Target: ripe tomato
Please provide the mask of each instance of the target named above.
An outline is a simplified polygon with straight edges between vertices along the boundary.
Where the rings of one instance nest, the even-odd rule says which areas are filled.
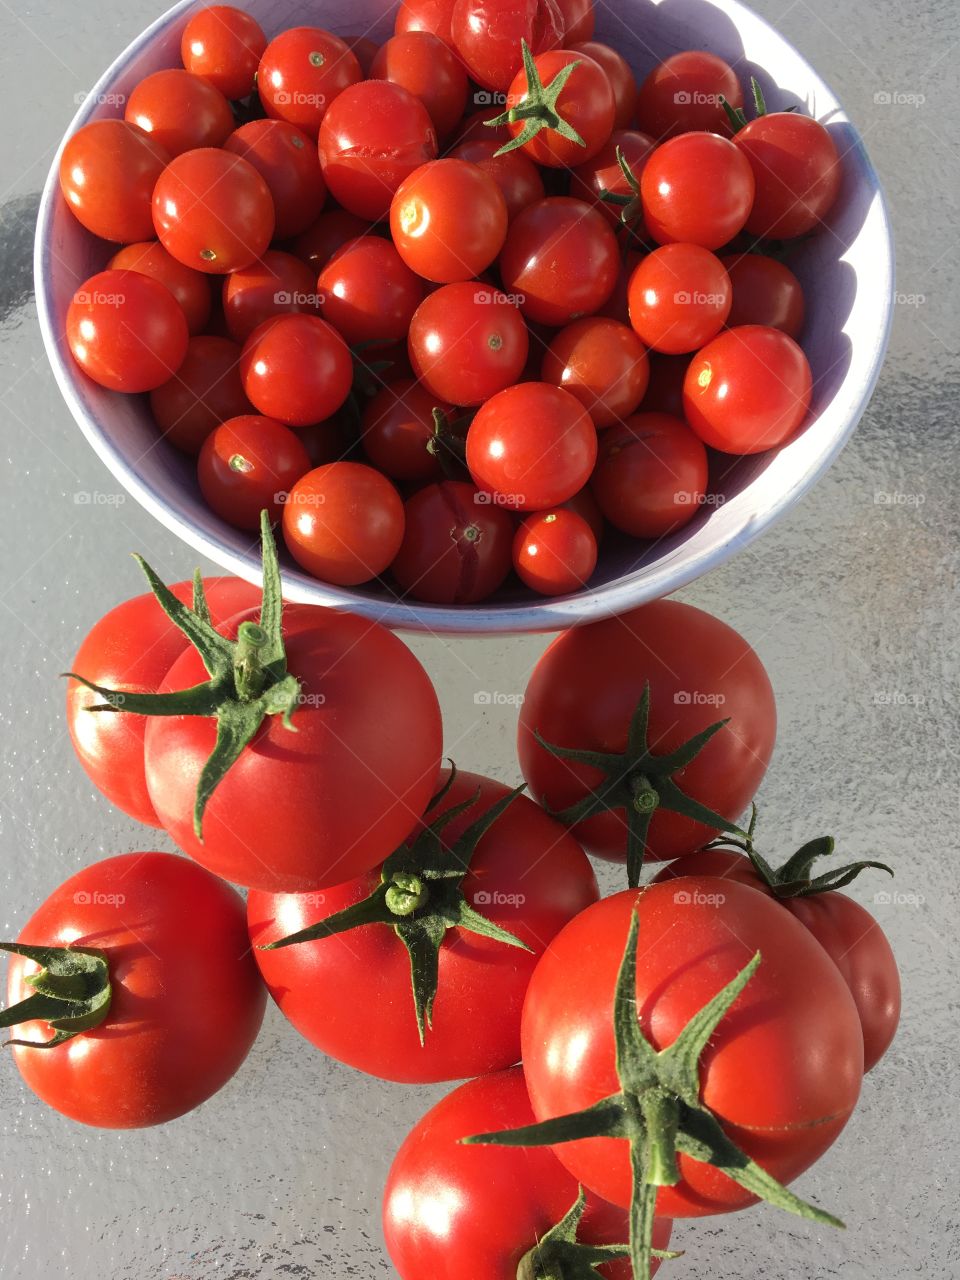
[[[390,211],[390,230],[396,249],[409,268],[428,280],[440,283],[453,283],[469,280],[483,272],[499,254],[506,236],[508,219],[506,203],[499,187],[492,177],[481,168],[460,159],[447,158],[432,161],[416,170],[401,183],[392,200]]]
[[[241,529],[259,530],[261,512],[266,508],[274,521],[281,515],[283,500],[299,479],[311,469],[310,459],[304,446],[294,432],[282,424],[271,419],[250,415],[232,419],[215,428],[205,441],[198,458],[198,480],[203,497],[214,512],[228,523]]]
[[[590,42],[595,28],[595,8],[593,0],[557,0],[563,19],[563,33],[564,43],[568,48],[578,42]]]
[[[755,185],[753,171],[740,150],[729,140],[715,133],[684,133],[658,146],[649,158],[640,177],[640,187],[646,228],[660,245],[676,241],[698,244],[708,249],[716,249],[732,240],[747,222],[754,199]]]
[[[728,454],[752,454],[780,446],[793,436],[807,416],[812,392],[812,372],[802,349],[784,332],[755,324],[726,330],[696,354],[689,365],[684,382],[684,413],[689,423],[705,443]]]
[[[60,187],[67,205],[81,224],[95,235],[110,241],[128,243],[150,239],[154,236],[151,206],[153,190],[160,175],[170,160],[170,154],[157,140],[137,127],[119,119],[94,121],[79,130],[66,142],[59,166]]]
[[[428,447],[434,437],[433,409],[438,408],[445,416],[451,412],[451,406],[441,402],[415,379],[402,379],[385,385],[365,408],[362,420],[362,444],[365,453],[374,466],[395,480],[424,481],[439,478],[441,472],[440,463]]]
[[[486,172],[498,186],[506,203],[508,222],[524,209],[544,197],[545,189],[538,170],[531,160],[517,150],[497,155],[501,144],[494,140],[480,138],[461,143],[450,152],[450,157],[468,162]]]
[[[194,148],[220,148],[234,128],[234,118],[229,103],[222,93],[206,80],[179,68],[156,71],[139,82],[128,97],[124,118],[150,135],[173,158]]]
[[[581,163],[597,153],[609,139],[613,129],[616,110],[612,86],[603,68],[589,56],[569,50],[552,49],[533,59],[533,82],[525,67],[512,80],[506,99],[506,112],[519,112],[518,118],[509,120],[509,132],[529,157],[540,165],[563,169]],[[558,94],[553,86],[556,78],[565,75]],[[563,131],[556,125],[557,117],[567,128]],[[541,114],[530,115],[537,108]],[[571,129],[576,136],[568,136]]]
[[[342,586],[357,586],[378,576],[390,565],[400,548],[404,529],[403,503],[393,484],[374,468],[351,461],[335,461],[308,472],[292,488],[284,505],[283,530],[287,546],[296,562],[319,579]]]
[[[411,321],[408,339],[410,361],[416,375],[430,392],[449,403],[459,405],[476,405],[515,383],[525,367],[529,349],[528,329],[516,305],[502,292],[479,283],[463,282],[442,287],[427,295]]]
[[[598,458],[591,482],[592,491],[606,519],[618,529],[635,537],[658,538],[679,529],[701,511],[708,481],[708,460],[704,445],[682,419],[664,413],[642,412],[612,427],[600,437]]]
[[[298,127],[315,139],[328,108],[344,90],[362,80],[362,71],[355,55],[340,37],[320,28],[304,26],[285,30],[270,41],[262,56],[257,75],[257,85],[261,101],[268,116],[286,121]]]
[[[371,232],[367,222],[342,209],[333,209],[321,214],[314,224],[296,238],[290,250],[309,265],[317,276],[337,250],[349,241]]]
[[[696,244],[671,243],[663,246],[643,258],[633,273],[628,286],[628,306],[631,325],[648,347],[665,354],[681,354],[699,349],[719,333],[729,314],[732,302],[732,286],[725,267],[716,255]]]
[[[366,36],[358,35],[345,35],[343,39],[358,60],[364,78],[369,78],[372,65],[380,47],[376,41]]]
[[[594,535],[594,539],[599,546],[605,530],[605,519],[588,485],[582,489],[570,499],[562,505],[564,509],[572,511],[586,521]]]
[[[474,604],[491,596],[504,583],[510,571],[514,524],[511,515],[468,482],[446,481],[420,488],[405,504],[405,529],[403,543],[390,568],[403,594],[430,603],[453,604]]]
[[[448,45],[452,45],[450,23],[454,0],[402,0],[395,17],[395,30],[396,34],[414,31],[425,31],[436,35]]]
[[[471,77],[485,89],[506,90],[520,66],[520,41],[524,40],[534,55],[561,45],[564,33],[563,16],[555,0],[521,0],[517,3],[505,4],[500,0],[456,0],[451,15],[451,35],[453,43]]]
[[[773,239],[793,238],[814,230],[828,214],[837,197],[842,175],[841,161],[831,134],[817,121],[794,112],[762,114],[735,134],[734,142],[751,167],[756,183],[756,192],[745,228],[753,235]]]
[[[614,233],[601,214],[581,200],[564,197],[550,197],[528,207],[511,223],[500,258],[501,279],[508,294],[517,295],[521,311],[531,320],[559,327],[578,317],[596,312],[608,300],[616,283],[620,260]]]
[[[624,57],[609,45],[583,36],[572,41],[568,23],[565,39],[566,46],[571,52],[590,58],[604,70],[613,92],[615,107],[613,129],[626,130],[634,120],[637,92],[637,87],[631,67]],[[570,4],[572,0],[564,0],[564,4]]]
[[[320,272],[317,287],[319,291],[321,314],[351,346],[374,344],[378,346],[405,340],[413,315],[424,296],[424,284],[395,246],[381,237],[366,235],[348,242],[337,249]]]
[[[268,187],[254,167],[240,157],[223,150],[206,148],[191,151],[174,159],[158,180],[153,197],[153,215],[157,235],[170,254],[186,265],[211,274],[224,274],[246,267],[263,256],[273,238],[275,222],[273,203]]]
[[[312,1043],[341,1062],[383,1078],[407,1082],[460,1079],[513,1065],[520,1057],[520,1017],[525,992],[537,958],[566,922],[597,899],[597,886],[589,861],[572,837],[531,801],[517,796],[480,837],[473,852],[470,836],[465,851],[459,844],[471,826],[511,794],[503,784],[476,774],[458,772],[443,799],[415,827],[408,840],[411,867],[417,867],[422,845],[413,844],[424,826],[464,803],[477,802],[450,819],[425,852],[432,866],[435,859],[457,877],[456,905],[449,902],[442,881],[400,872],[405,884],[416,878],[426,887],[412,918],[436,922],[440,935],[432,1016],[427,1009],[422,1044],[411,986],[411,955],[391,924],[373,924],[268,951],[260,949],[364,901],[393,871],[389,864],[319,894],[252,894],[249,901],[250,938],[267,987],[287,1018]],[[475,913],[510,933],[522,947],[472,931]],[[461,922],[444,929],[436,914],[457,918],[461,896],[469,911]],[[384,912],[399,925],[412,917]]]
[[[513,566],[526,587],[546,596],[563,595],[580,589],[591,577],[597,563],[597,542],[591,527],[583,517],[563,506],[527,516],[517,528],[513,545]]]
[[[369,78],[386,80],[403,86],[423,103],[430,115],[439,139],[447,139],[457,126],[466,107],[468,86],[466,73],[460,60],[440,37],[428,31],[411,31],[398,34],[381,46],[371,66]]]
[[[615,320],[604,317],[588,317],[572,323],[555,335],[544,354],[541,371],[543,381],[563,388],[575,396],[588,412],[598,430],[607,427],[633,413],[644,396],[649,374],[649,362],[645,348],[631,329]]]
[[[743,92],[736,73],[724,60],[706,50],[686,50],[670,56],[652,70],[641,85],[637,100],[637,116],[640,128],[660,141],[690,132],[706,132],[730,137],[732,130],[721,100],[725,99],[733,109],[743,107]]]
[[[340,334],[329,324],[317,316],[306,314],[292,314],[265,321],[247,339],[241,355],[240,371],[246,395],[260,413],[292,426],[306,426],[330,417],[346,400],[352,386],[353,368],[349,349]]]
[[[205,275],[176,261],[157,241],[127,244],[113,256],[108,264],[108,270],[134,270],[151,277],[163,285],[170,291],[181,308],[187,321],[189,333],[195,335],[203,332],[210,318],[212,299],[209,281]]]
[[[464,1256],[471,1260],[472,1273],[487,1280],[516,1280],[527,1254],[545,1264],[550,1246],[545,1237],[578,1200],[579,1186],[548,1148],[465,1147],[460,1140],[479,1131],[525,1126],[535,1121],[520,1067],[464,1083],[427,1112],[408,1135],[392,1163],[383,1198],[384,1233],[389,1253],[402,1280],[461,1280]],[[576,1237],[585,1245],[624,1244],[629,1230],[625,1212],[589,1194]],[[633,1280],[629,1261],[622,1257],[605,1264],[599,1274],[611,1280]],[[669,1242],[671,1221],[660,1217],[654,1225],[654,1247],[665,1250]],[[661,1264],[654,1259],[651,1276]]]
[[[153,390],[176,373],[185,356],[189,338],[185,315],[170,291],[158,281],[137,271],[109,269],[90,278],[75,292],[67,313],[66,334],[71,353],[79,366],[94,381],[109,390],[133,393]]]
[[[467,433],[466,462],[476,485],[516,509],[537,511],[563,503],[581,489],[589,477],[598,453],[596,429],[579,400],[567,391],[546,383],[528,382],[509,387],[484,403],[474,418]]]
[[[437,157],[437,140],[435,128],[423,103],[402,86],[385,81],[369,80],[353,86],[338,97],[325,118],[319,135],[319,154],[324,177],[331,194],[347,211],[370,221],[377,221],[387,214],[394,194],[403,180],[419,166]]]
[[[288,239],[304,233],[316,220],[324,204],[326,191],[315,146],[303,131],[283,120],[260,119],[249,122],[233,132],[224,144],[224,149],[241,157],[253,166],[265,181],[273,201],[276,222],[275,235],[280,239]]]
[[[788,267],[777,259],[756,253],[743,253],[720,258],[730,277],[732,289],[732,303],[727,322],[731,328],[746,325],[761,325],[782,330],[794,339],[798,338],[803,326],[805,307],[803,291],[798,279]]]
[[[258,66],[267,43],[263,30],[251,15],[232,6],[214,5],[196,12],[184,28],[181,40],[181,58],[186,69],[209,82],[227,98],[233,100],[246,98],[255,91]]]
[[[494,124],[492,122],[503,115],[499,105],[481,107],[465,116],[460,124],[455,141],[456,145],[480,140],[489,141],[496,141],[498,148],[510,141],[510,135],[506,124]]]
[[[642,211],[635,187],[624,173],[617,155],[618,150],[631,173],[635,184],[639,181],[648,159],[657,145],[648,135],[627,128],[613,131],[608,141],[592,159],[572,170],[571,194],[593,205],[612,224],[618,226],[623,223],[625,213],[627,223],[638,237],[643,233]],[[618,197],[618,202],[610,202],[603,198],[604,193]]]
[[[223,311],[229,335],[238,343],[243,343],[257,327],[270,318],[280,315],[317,311],[318,293],[314,275],[304,262],[290,254],[275,250],[268,250],[261,260],[230,274],[224,281],[223,296]]]
[[[616,771],[624,790],[611,797],[612,808],[586,816],[572,815],[575,833],[591,854],[622,861],[628,852],[627,793],[638,798],[629,818],[635,829],[650,790],[657,791],[660,800],[637,851],[659,861],[694,851],[746,808],[764,777],[775,742],[776,712],[771,683],[756,653],[736,631],[705,612],[676,601],[656,601],[614,618],[574,629],[559,636],[542,655],[527,686],[519,721],[518,746],[521,769],[534,797],[551,810],[564,813],[571,805],[584,803],[605,778],[600,768],[553,755],[534,735],[557,747],[618,755]],[[723,718],[729,720],[681,770],[656,763]],[[647,737],[654,758],[645,758],[639,745],[628,748],[628,734],[646,686],[650,686]],[[672,810],[671,803],[685,809],[684,796],[728,819],[711,824]]]
[[[106,973],[92,975],[89,981],[109,985],[110,1004],[101,1022],[50,1048],[34,1047],[50,1041],[53,1028],[42,1018],[18,1025],[12,1053],[24,1081],[47,1104],[77,1122],[104,1128],[138,1128],[167,1122],[195,1108],[219,1090],[236,1073],[253,1044],[263,1019],[265,996],[247,945],[242,900],[234,890],[188,860],[166,853],[148,852],[109,857],[76,873],[51,894],[22,929],[17,945],[60,949],[60,964],[67,948],[90,948],[105,961]],[[50,975],[44,990],[57,984],[56,961],[39,962],[15,955],[8,970],[9,1005],[38,997],[30,979],[43,972]],[[76,1006],[66,1005],[67,1017],[76,1016]]]
[[[241,348],[228,339],[202,334],[190,340],[186,355],[175,376],[150,393],[150,404],[154,419],[164,439],[188,454],[197,454],[210,432],[223,421],[252,412],[252,407],[244,392],[239,367]]]

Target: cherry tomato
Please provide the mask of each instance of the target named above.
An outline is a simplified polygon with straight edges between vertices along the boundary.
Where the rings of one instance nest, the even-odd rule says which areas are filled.
[[[498,104],[481,107],[467,114],[461,122],[455,141],[455,145],[481,140],[488,141],[496,141],[498,148],[510,140],[510,134],[506,124],[493,126],[490,122],[502,114],[502,107]]]
[[[365,408],[362,421],[362,442],[364,451],[373,465],[395,480],[424,481],[439,478],[441,471],[439,462],[427,448],[433,438],[433,410],[438,407],[445,415],[451,412],[451,406],[441,402],[415,379],[392,381],[381,389]]]
[[[334,209],[320,215],[315,223],[297,238],[291,247],[293,253],[307,263],[317,276],[336,251],[346,243],[370,232],[369,223],[344,210]]]
[[[649,356],[650,374],[648,386],[640,408],[645,412],[650,411],[666,413],[682,419],[684,415],[683,400],[683,385],[686,371],[690,363],[690,356],[666,356],[652,351]]]
[[[688,367],[684,382],[684,412],[689,423],[705,443],[728,454],[753,454],[782,445],[794,435],[807,416],[812,392],[812,373],[802,349],[784,332],[756,324],[726,330],[696,354]]]
[[[505,4],[500,0],[456,0],[451,15],[451,34],[453,43],[472,78],[486,89],[507,90],[520,65],[521,40],[525,40],[534,55],[561,45],[564,32],[563,16],[555,0],[521,0],[517,3]]]
[[[612,427],[601,436],[598,457],[591,483],[593,493],[606,519],[618,529],[635,537],[657,538],[675,531],[690,521],[702,509],[708,478],[708,461],[704,445],[683,420],[664,413],[643,412]]]
[[[353,368],[349,350],[343,339],[331,325],[317,316],[305,314],[292,314],[265,321],[248,338],[243,348],[240,370],[245,393],[260,413],[292,426],[306,426],[331,416],[346,400],[352,386]]]
[[[234,128],[234,119],[229,103],[222,93],[206,80],[178,68],[156,71],[138,83],[129,96],[125,110],[125,119],[149,134],[172,158],[197,148],[215,148],[221,146]]]
[[[228,339],[207,335],[190,338],[186,355],[175,376],[150,393],[150,404],[154,419],[164,439],[186,453],[196,455],[212,430],[226,420],[252,412],[252,407],[245,394],[240,374],[241,347]]]
[[[646,228],[660,245],[677,241],[698,244],[710,250],[728,243],[745,225],[753,203],[755,186],[752,168],[732,141],[712,133],[685,133],[663,143],[649,157],[640,179],[641,194]]]
[[[524,208],[544,198],[545,190],[541,177],[534,163],[519,151],[512,151],[501,155],[497,154],[501,144],[496,141],[481,138],[459,144],[450,154],[451,158],[469,162],[486,172],[499,187],[506,203],[508,221],[512,221]]]
[[[369,78],[372,66],[381,46],[375,41],[367,36],[353,35],[343,36],[344,41],[354,54],[358,61],[364,78]]]
[[[663,246],[648,255],[639,263],[630,280],[628,288],[628,307],[632,327],[648,347],[665,354],[682,354],[702,347],[720,332],[731,309],[732,287],[726,270],[719,258],[708,250],[694,244],[671,243]]]
[[[454,604],[474,604],[491,596],[503,583],[511,570],[511,546],[515,527],[510,513],[468,482],[446,481],[420,489],[406,502],[404,540],[390,570],[404,594],[429,603]]]
[[[203,497],[216,515],[235,527],[253,531],[259,528],[261,511],[267,509],[274,520],[280,516],[285,495],[312,467],[306,449],[292,430],[274,420],[258,416],[245,416],[232,419],[215,428],[203,443],[198,462],[198,481]]]
[[[386,81],[369,80],[354,86],[339,96],[324,120],[319,139],[319,151],[322,169],[330,192],[345,209],[370,221],[377,221],[388,213],[393,196],[403,179],[419,167],[437,156],[436,130],[423,103],[402,86]]]
[[[294,125],[282,120],[261,119],[252,121],[240,127],[224,143],[225,149],[249,162],[264,179],[273,200],[276,223],[275,234],[280,239],[287,239],[301,234],[315,222],[324,204],[326,193],[316,149],[309,137]]]
[[[506,203],[498,185],[490,175],[477,166],[460,159],[447,158],[432,161],[416,170],[401,183],[393,198],[390,211],[390,230],[397,250],[407,266],[424,278],[439,283],[452,283],[469,280],[483,272],[499,254],[506,236],[508,219]]]
[[[403,86],[423,103],[430,115],[439,139],[447,139],[457,126],[464,112],[467,100],[467,76],[459,59],[439,36],[426,31],[411,31],[396,35],[381,47],[373,61],[369,78],[386,80]]]
[[[527,587],[545,596],[563,595],[578,590],[588,581],[596,566],[597,558],[596,539],[587,521],[569,509],[560,507],[527,516],[517,528],[513,545],[513,565],[519,577]]]
[[[803,291],[798,279],[788,267],[777,259],[756,253],[744,253],[720,258],[730,277],[732,288],[732,303],[727,322],[730,327],[757,324],[782,330],[794,339],[798,338],[803,326],[805,307]]]
[[[501,277],[505,291],[518,297],[520,309],[527,318],[552,326],[563,326],[579,316],[595,313],[609,298],[615,286],[619,267],[619,256],[614,233],[601,214],[582,201],[565,197],[549,197],[525,209],[510,226],[500,258]]]
[[[119,119],[93,121],[79,130],[67,141],[60,160],[59,175],[61,190],[68,206],[81,224],[96,236],[119,243],[129,243],[151,239],[154,234],[151,207],[153,188],[171,156],[158,141],[137,127]]]
[[[660,141],[685,133],[703,131],[729,137],[732,130],[721,100],[725,98],[732,108],[743,108],[742,88],[734,70],[718,56],[704,50],[685,50],[670,56],[654,68],[640,86],[637,102],[637,116],[640,128]]]
[[[537,511],[563,503],[581,489],[591,473],[597,454],[597,437],[594,425],[578,399],[564,389],[545,383],[529,382],[507,388],[485,402],[472,421],[467,436],[467,463],[476,485],[517,509]]]
[[[634,118],[637,92],[637,86],[631,67],[623,56],[609,45],[583,36],[571,42],[569,27],[565,39],[566,46],[571,52],[590,58],[604,70],[613,92],[615,105],[613,128],[617,130],[627,130]],[[572,0],[564,0],[569,4]]]
[[[152,390],[175,374],[186,354],[189,337],[185,315],[170,291],[158,281],[137,271],[109,270],[91,277],[74,294],[66,318],[66,336],[72,355],[84,372],[101,386],[111,390],[132,393]]]
[[[612,224],[619,227],[622,222],[623,205],[603,200],[603,194],[607,193],[633,200],[635,194],[620,165],[617,156],[619,150],[635,179],[639,181],[646,163],[657,144],[645,134],[625,129],[613,131],[608,141],[592,159],[572,170],[571,194],[593,205]],[[637,208],[629,223],[638,236],[643,234],[643,221],[641,211]]]
[[[450,26],[454,0],[402,0],[395,17],[395,31],[397,35],[414,31],[425,31],[435,35],[452,47],[452,40]]]
[[[335,252],[320,272],[318,283],[321,313],[352,347],[362,344],[387,344],[405,340],[413,315],[424,296],[424,283],[405,260],[401,251],[387,240],[367,235],[348,242]]]
[[[542,119],[540,128],[521,148],[537,164],[553,168],[566,168],[583,162],[598,152],[609,139],[614,126],[615,104],[612,87],[604,69],[590,57],[570,50],[553,49],[539,55],[534,61],[541,84],[548,88],[554,79],[565,68],[573,66],[573,70],[560,92],[553,111],[579,135],[580,141],[566,137]],[[537,95],[531,95],[526,72],[522,69],[511,82],[505,105],[507,110],[522,110],[531,106]],[[519,138],[529,123],[525,117],[509,124],[512,138]]]
[[[341,586],[353,586],[367,582],[384,572],[399,551],[404,531],[404,506],[396,489],[384,475],[367,465],[349,461],[336,461],[314,469],[301,478],[288,494],[283,515],[283,530],[287,546],[296,562],[317,578]]]
[[[595,8],[593,0],[557,0],[563,19],[563,35],[564,43],[568,48],[579,42],[590,42],[595,28]]]
[[[210,318],[212,299],[209,281],[205,275],[178,262],[157,241],[151,241],[126,245],[115,254],[108,264],[108,270],[133,270],[149,276],[165,286],[173,295],[183,311],[191,336],[203,332]]]
[[[173,257],[188,266],[212,274],[225,274],[243,268],[262,257],[273,237],[275,220],[272,198],[264,180],[250,163],[226,151],[208,148],[191,151],[174,159],[158,180],[153,197],[154,224],[160,240]]]
[[[321,28],[302,26],[285,30],[270,41],[262,56],[257,75],[257,85],[261,101],[268,116],[290,122],[315,139],[328,108],[344,90],[362,80],[362,72],[357,58],[341,38]]]
[[[593,533],[595,540],[599,547],[605,530],[605,519],[588,485],[581,490],[562,505],[564,509],[572,511],[583,519],[588,525]]]
[[[195,13],[185,26],[181,40],[181,58],[186,69],[209,82],[227,98],[233,100],[246,98],[255,91],[258,66],[267,43],[263,30],[251,15],[232,6],[214,5]]]
[[[643,255],[639,250],[627,249],[622,258],[614,290],[605,304],[595,315],[616,320],[629,328],[629,315],[627,297],[629,280]]]
[[[318,293],[315,279],[309,267],[299,259],[289,254],[270,249],[261,260],[231,274],[224,281],[223,310],[230,337],[242,344],[258,326],[271,317],[283,314],[317,311]]]
[[[789,239],[814,230],[828,214],[837,197],[842,175],[841,161],[832,136],[818,121],[794,112],[764,114],[751,121],[735,135],[734,142],[751,167],[756,182],[756,192],[745,228],[753,235],[773,239]]]
[[[649,375],[649,363],[645,348],[631,329],[615,320],[604,317],[589,317],[574,322],[556,334],[544,354],[541,371],[543,381],[563,388],[575,396],[588,412],[598,429],[607,427],[633,413],[644,396]]]
[[[515,304],[500,291],[478,283],[464,282],[445,286],[427,295],[412,319],[408,338],[410,359],[415,374],[434,395],[451,404],[476,405],[514,383],[521,374],[526,363],[529,346],[528,330]]]

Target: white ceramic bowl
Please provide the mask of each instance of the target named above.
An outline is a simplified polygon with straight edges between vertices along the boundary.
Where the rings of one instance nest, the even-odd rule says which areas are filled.
[[[517,588],[474,607],[435,606],[398,600],[388,588],[375,584],[347,591],[317,581],[286,560],[285,595],[291,600],[348,608],[396,627],[439,632],[486,633],[553,630],[619,612],[669,593],[725,561],[794,505],[828,468],[851,435],[873,391],[888,339],[893,297],[893,250],[889,220],[879,182],[857,133],[828,86],[782,36],[737,0],[618,0],[614,8],[598,4],[598,34],[621,50],[641,77],[662,57],[689,46],[710,49],[735,66],[746,88],[751,73],[759,80],[771,110],[797,105],[829,127],[843,156],[844,184],[826,230],[803,244],[792,264],[806,289],[807,319],[802,340],[816,379],[811,420],[797,438],[775,453],[727,463],[717,485],[723,501],[704,508],[686,528],[653,546],[610,539],[590,586],[571,596],[547,601]],[[81,228],[67,209],[58,186],[59,153],[44,188],[37,229],[35,267],[38,310],[46,349],[61,390],[81,430],[120,483],[170,530],[225,569],[252,581],[259,581],[259,555],[249,536],[232,529],[207,510],[196,484],[194,463],[158,439],[145,398],[114,395],[91,383],[72,361],[63,334],[69,298],[82,281],[103,267],[113,250]],[[103,75],[71,122],[66,137],[91,120],[122,114],[121,100],[145,74],[179,64],[180,33],[192,12],[205,6],[201,0],[182,0],[142,33]],[[269,36],[291,25],[321,25],[345,35],[368,32],[381,41],[392,33],[392,13],[378,0],[237,0],[260,21]]]

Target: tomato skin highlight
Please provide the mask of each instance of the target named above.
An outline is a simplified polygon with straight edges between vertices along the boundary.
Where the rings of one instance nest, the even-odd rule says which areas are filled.
[[[155,240],[124,245],[110,260],[107,270],[133,270],[149,276],[165,286],[172,294],[184,313],[191,337],[203,333],[210,318],[212,306],[212,296],[209,281],[203,274],[178,262]]]
[[[261,27],[249,14],[233,6],[213,5],[198,11],[185,26],[181,40],[181,56],[185,69],[209,82],[227,98],[233,100],[245,98],[255,91],[256,78],[259,62],[268,42]]]
[[[170,153],[154,138],[135,125],[119,120],[93,121],[76,132],[66,143],[59,165],[60,187],[68,207],[86,229],[100,238],[119,243],[130,243],[153,239],[154,233],[151,206],[153,190],[160,175],[171,159]]]
[[[240,371],[245,393],[260,413],[292,426],[307,426],[328,418],[342,406],[352,388],[353,368],[349,349],[340,334],[329,324],[318,316],[295,313],[265,320],[248,337],[241,354]]]
[[[525,585],[540,594],[549,596],[566,594],[577,590],[587,582],[596,567],[597,545],[595,536],[588,522],[574,511],[562,507],[539,512],[526,517],[516,531],[513,547],[513,559],[516,572]]]
[[[686,133],[671,139],[659,146],[649,157],[639,180],[646,227],[657,243],[686,242],[714,250],[726,244],[743,229],[750,215],[755,193],[754,173],[741,150],[728,139],[712,133]]]
[[[649,363],[646,350],[634,332],[628,327],[611,318],[594,316],[575,321],[556,334],[544,354],[541,370],[543,380],[566,390],[578,398],[599,430],[610,426],[634,412],[644,396],[649,376]]]
[[[425,31],[437,36],[452,48],[452,41],[450,27],[451,16],[455,0],[402,0],[395,17],[395,34],[416,31]]]
[[[235,527],[251,531],[259,530],[261,510],[267,509],[274,521],[280,516],[284,496],[311,467],[310,459],[301,441],[291,429],[271,419],[250,415],[229,420],[214,429],[203,444],[198,460],[198,482],[205,501],[217,515]]]
[[[327,111],[340,94],[363,78],[360,64],[346,43],[338,36],[321,28],[303,26],[284,30],[269,43],[262,56],[257,73],[257,87],[266,115],[295,125],[311,137],[316,138]]]
[[[155,72],[140,81],[128,97],[125,109],[125,119],[152,136],[172,158],[198,148],[217,148],[222,146],[234,127],[234,119],[229,103],[222,93],[206,80],[181,69],[168,69]]]
[[[539,55],[534,62],[542,84],[547,87],[564,68],[573,64],[574,68],[559,95],[556,105],[557,114],[580,135],[580,142],[565,137],[550,127],[541,128],[537,134],[523,145],[522,150],[539,165],[563,169],[587,161],[607,143],[614,128],[616,105],[610,80],[600,64],[587,54],[570,50],[554,49]],[[529,83],[524,69],[512,79],[507,95],[505,109],[523,108],[529,93]],[[516,139],[523,132],[526,122],[519,120],[508,124],[510,135]]]
[[[731,309],[732,285],[726,270],[718,257],[700,246],[675,243],[662,246],[646,256],[636,268],[628,283],[628,306],[631,325],[648,347],[664,354],[682,354],[700,349],[720,332]]]
[[[409,175],[398,187],[390,207],[390,228],[393,241],[405,264],[423,278],[438,283],[453,283],[471,280],[485,271],[499,254],[506,235],[508,218],[506,202],[499,187],[492,177],[481,168],[463,160],[448,158],[429,162]]]
[[[341,335],[349,345],[355,347],[365,344],[383,345],[405,341],[411,320],[426,291],[423,282],[403,259],[396,246],[377,236],[366,235],[350,241],[337,249],[322,269],[317,282],[321,314]]]
[[[412,319],[408,336],[409,357],[413,371],[426,388],[441,400],[454,405],[469,406],[479,404],[514,384],[524,369],[529,351],[528,329],[515,303],[500,291],[475,282],[464,282],[444,286],[427,295]]]
[[[564,33],[564,17],[555,0],[521,0],[517,3],[505,4],[500,0],[456,0],[451,15],[451,35],[453,43],[471,78],[486,89],[507,91],[521,63],[520,45],[523,38],[535,55],[561,45]]]

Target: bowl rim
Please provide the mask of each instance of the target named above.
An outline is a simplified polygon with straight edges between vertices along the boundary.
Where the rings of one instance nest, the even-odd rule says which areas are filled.
[[[284,598],[291,602],[319,605],[355,612],[395,629],[442,634],[487,635],[550,632],[616,615],[675,592],[724,563],[734,551],[747,547],[795,506],[829,470],[853,434],[875,390],[889,341],[894,308],[895,250],[889,207],[880,179],[856,127],[817,70],[775,26],[739,0],[723,0],[720,6],[734,18],[744,14],[764,32],[785,45],[814,82],[824,85],[838,104],[877,207],[884,251],[873,266],[884,278],[872,366],[844,425],[829,440],[812,464],[777,492],[766,508],[716,543],[692,554],[681,567],[669,557],[658,565],[565,597],[532,599],[528,602],[449,606],[399,600],[356,592],[316,580],[306,583],[285,577]],[[60,196],[59,163],[67,140],[93,116],[99,98],[156,37],[196,6],[199,0],[179,0],[144,29],[106,68],[71,119],[57,148],[41,193],[36,227],[33,262],[36,303],[43,344],[55,378],[73,418],[102,462],[139,504],[192,549],[244,579],[260,583],[259,560],[247,558],[223,540],[198,528],[171,506],[106,437],[79,393],[79,373],[61,351],[54,314],[51,241],[54,216]]]

